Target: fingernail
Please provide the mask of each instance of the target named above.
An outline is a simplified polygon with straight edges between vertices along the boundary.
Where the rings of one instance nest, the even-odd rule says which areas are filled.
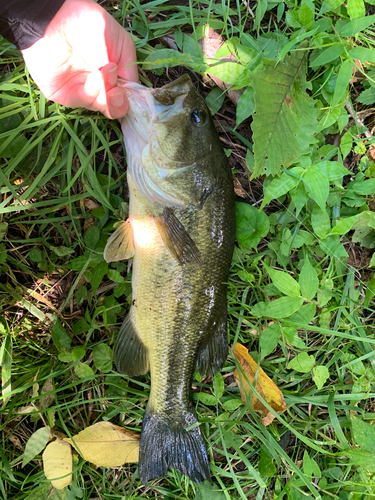
[[[122,92],[117,92],[115,93],[110,95],[109,100],[111,105],[115,107],[120,107],[124,104],[125,100],[124,95]]]

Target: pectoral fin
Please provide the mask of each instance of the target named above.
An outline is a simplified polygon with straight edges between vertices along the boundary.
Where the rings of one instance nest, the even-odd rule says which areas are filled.
[[[135,252],[134,247],[134,242],[133,229],[129,220],[129,219],[120,224],[120,225],[110,237],[108,241],[104,250],[104,258],[107,262],[111,262],[123,260],[133,257]]]
[[[161,217],[155,217],[155,221],[160,235],[169,252],[173,255],[180,264],[193,263],[198,264],[202,264],[200,253],[196,245],[187,232],[184,227],[176,217],[170,208],[165,208]]]

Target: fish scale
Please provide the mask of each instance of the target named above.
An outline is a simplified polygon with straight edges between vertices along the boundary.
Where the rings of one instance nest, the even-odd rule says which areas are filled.
[[[132,306],[120,330],[115,350],[115,361],[119,371],[134,376],[151,371],[151,391],[144,418],[140,444],[139,474],[143,483],[166,474],[168,469],[174,468],[198,482],[210,478],[208,458],[203,438],[189,394],[194,370],[213,375],[224,363],[227,353],[226,314],[226,286],[234,243],[235,218],[232,175],[209,112],[202,98],[195,90],[189,78],[185,76],[175,82],[155,91],[136,84],[129,84],[130,112],[122,123],[128,163],[129,218],[109,240],[105,252],[106,261],[117,260],[134,255],[132,281]],[[140,114],[142,102],[145,110]]]

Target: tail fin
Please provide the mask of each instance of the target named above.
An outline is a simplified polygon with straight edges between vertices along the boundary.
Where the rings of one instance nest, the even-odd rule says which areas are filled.
[[[139,472],[140,478],[145,485],[152,479],[164,476],[169,469],[174,469],[184,474],[196,482],[202,482],[206,479],[210,481],[210,471],[207,453],[201,432],[198,426],[188,431],[185,429],[198,421],[193,413],[187,413],[178,421],[174,419],[165,419],[155,414],[148,414],[146,409],[140,443]]]

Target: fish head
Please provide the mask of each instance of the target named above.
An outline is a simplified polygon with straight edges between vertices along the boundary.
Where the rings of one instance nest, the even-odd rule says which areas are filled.
[[[204,184],[210,184],[212,176],[210,172],[213,162],[209,160],[217,147],[221,148],[210,112],[203,99],[196,90],[189,76],[185,75],[158,89],[152,89],[136,84],[126,84],[130,106],[129,112],[122,121],[122,127],[127,154],[128,172],[139,193],[150,201],[164,206],[185,207],[198,202],[209,188]]]

